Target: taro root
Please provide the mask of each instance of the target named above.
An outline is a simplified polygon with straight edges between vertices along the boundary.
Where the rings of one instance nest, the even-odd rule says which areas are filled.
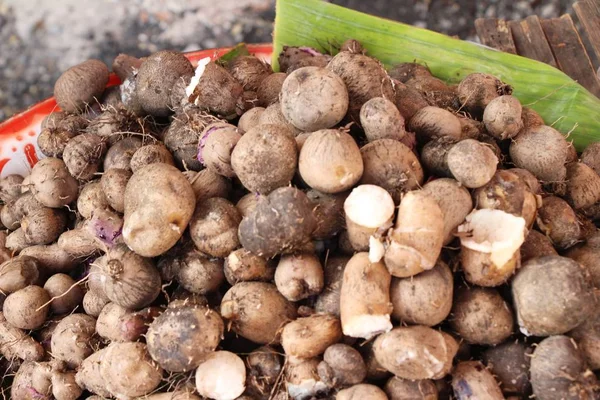
[[[74,369],[82,365],[85,359],[94,353],[96,345],[98,344],[98,339],[95,335],[96,331],[96,319],[88,315],[82,314],[72,314],[65,317],[59,322],[54,331],[51,338],[51,342],[52,354],[54,358],[66,362],[69,367]]]
[[[536,220],[537,225],[541,232],[547,235],[555,246],[559,249],[567,249],[579,241],[581,234],[580,224],[574,211],[565,200],[554,196],[550,196],[543,199],[542,206],[539,208]]]
[[[381,97],[376,97],[366,102],[362,107],[360,113],[360,120],[368,141],[372,141],[380,139],[390,139],[401,140],[406,135],[404,118],[393,102],[389,99]]]
[[[600,174],[600,143],[592,143],[588,145],[581,155],[581,162],[587,165],[591,168],[598,174]]]
[[[458,86],[458,95],[461,103],[472,115],[481,116],[488,104],[497,97],[504,94],[511,94],[512,89],[497,78],[491,75],[482,73],[472,73],[463,79]]]
[[[316,357],[324,353],[327,348],[339,341],[342,337],[342,331],[339,319],[334,316],[326,314],[316,314],[311,316],[297,319],[288,324],[283,328],[281,336],[281,344],[288,358],[301,359],[308,359]]]
[[[102,159],[106,151],[106,144],[102,138],[94,134],[89,133],[85,133],[72,138],[65,147],[63,155],[63,159],[71,175],[81,181],[89,181],[99,170]]]
[[[180,77],[193,75],[193,67],[187,58],[181,53],[175,51],[163,50],[153,54],[146,58],[139,68],[135,81],[137,101],[146,112],[152,115],[160,117],[168,116],[171,112],[171,91],[175,83]]]
[[[144,145],[144,142],[140,139],[136,137],[129,137],[122,139],[111,146],[108,150],[105,157],[103,166],[105,172],[112,168],[131,170],[131,160],[136,151]]]
[[[318,366],[319,377],[327,384],[334,387],[344,387],[360,383],[366,378],[367,372],[366,366],[361,355],[357,350],[346,344],[338,343],[327,347],[323,355],[323,360]]]
[[[259,86],[257,90],[258,101],[258,105],[262,107],[267,107],[279,101],[279,95],[284,82],[288,74],[281,72],[271,74],[264,79]]]
[[[416,133],[418,138],[422,141],[425,142],[435,138],[446,137],[458,140],[461,138],[462,128],[460,121],[454,114],[446,110],[437,107],[427,106],[419,110],[410,118],[408,126],[409,130]]]
[[[533,258],[551,255],[558,255],[558,254],[550,239],[545,235],[536,230],[530,230],[520,248],[520,254],[521,262],[524,263]],[[586,265],[583,261],[578,259],[575,255],[576,249],[573,247],[574,253],[567,253],[566,255],[585,265]],[[599,285],[600,281],[598,281]]]
[[[243,113],[239,120],[237,128],[242,134],[248,131],[259,124],[260,118],[265,109],[264,107],[255,107]]]
[[[566,198],[573,208],[577,210],[591,206],[600,201],[600,176],[590,167],[583,163],[574,162],[567,165],[567,179]]]
[[[244,90],[257,91],[260,85],[272,72],[270,66],[255,56],[238,56],[227,64],[227,69],[236,80],[243,86]]]
[[[56,114],[61,116],[53,121],[47,123],[40,133],[37,139],[38,146],[43,154],[49,157],[62,157],[65,147],[69,140],[82,132],[88,124],[86,119],[80,115],[66,114],[62,112],[55,112],[49,115]]]
[[[317,227],[313,234],[314,239],[326,239],[334,236],[343,230],[344,220],[344,203],[348,196],[348,193],[332,194],[325,194],[311,189],[305,193],[314,205],[313,213],[317,223]]]
[[[246,281],[263,281],[268,282],[273,280],[275,272],[275,266],[273,262],[262,257],[253,254],[244,248],[240,248],[232,252],[226,257],[223,268],[225,276],[229,284],[233,285],[239,282]]]
[[[231,154],[238,141],[242,137],[237,128],[233,125],[222,123],[215,123],[207,126],[201,134],[198,147],[198,160],[208,169],[223,176],[231,178],[236,175],[231,165]]]
[[[453,177],[463,185],[469,188],[477,188],[483,186],[491,180],[496,171],[499,160],[494,153],[489,147],[482,143],[472,139],[465,139],[456,144],[448,151],[447,158],[448,168]]]
[[[67,70],[59,77],[54,86],[54,96],[61,109],[70,113],[80,113],[84,111],[86,107],[99,100],[104,90],[109,78],[109,72],[107,66],[99,60],[90,59]]]
[[[277,266],[274,276],[274,281],[280,293],[290,301],[298,301],[320,293],[324,285],[324,278],[323,269],[319,260],[315,255],[306,254],[298,254],[282,256]]]
[[[168,128],[164,136],[164,144],[171,153],[176,165],[183,170],[191,170],[198,171],[202,169],[202,165],[198,159],[198,144],[201,133],[209,124],[220,121],[214,117],[197,109],[193,109],[183,113],[177,114]],[[161,160],[169,159],[169,157],[164,150],[154,149],[151,153],[140,157],[148,161],[139,160],[145,165],[154,162],[166,162]]]
[[[596,303],[592,284],[584,267],[571,259],[559,256],[546,256],[532,259],[523,265],[512,282],[512,291],[515,310],[521,331],[527,335],[546,336],[561,334],[575,328],[591,316]],[[543,297],[545,301],[538,301]]]
[[[246,369],[243,360],[236,354],[228,351],[220,350],[209,354],[202,360],[195,373],[195,383],[199,394],[206,398],[217,399],[221,400],[238,398],[245,391],[246,373]]]
[[[132,172],[135,172],[145,166],[154,163],[163,163],[171,165],[175,165],[173,156],[169,150],[165,145],[156,143],[158,144],[150,144],[142,146],[136,150],[131,157],[129,166]]]
[[[190,222],[189,230],[191,238],[196,246],[197,249],[204,253],[214,257],[225,257],[239,246],[238,231],[238,227],[242,219],[241,215],[235,206],[227,200],[223,198],[214,197],[203,201],[198,204]]]
[[[41,327],[46,321],[47,316],[50,310],[49,306],[50,300],[50,296],[48,292],[40,286],[34,285],[29,285],[8,295],[4,301],[3,308],[3,314],[7,321],[13,326],[20,329],[36,329]]]
[[[452,373],[452,385],[455,396],[459,399],[478,399],[503,400],[504,398],[500,387],[491,372],[479,361],[462,361],[454,369]]]
[[[517,98],[509,95],[503,95],[495,98],[489,102],[484,111],[483,119],[487,132],[492,136],[500,140],[510,139],[516,136],[524,126],[521,115],[522,109],[521,104]]]
[[[46,158],[39,161],[33,168],[31,174],[31,182],[32,186],[31,190],[37,200],[47,207],[58,208],[62,207],[70,203],[77,198],[78,192],[78,187],[77,180],[71,176],[65,164],[62,160],[55,158]]]
[[[504,394],[522,394],[529,393],[531,389],[529,378],[529,371],[531,355],[531,349],[521,342],[509,341],[508,342],[489,348],[483,352],[482,357],[483,361],[500,384]]]
[[[299,129],[308,132],[331,128],[338,124],[344,117],[348,109],[348,92],[343,80],[336,74],[324,68],[312,67],[305,67],[296,70],[287,76],[281,90],[280,100],[282,112],[286,119]]]
[[[340,302],[342,282],[345,266],[350,257],[329,257],[327,264],[323,267],[324,273],[324,281],[325,285],[323,290],[318,296],[315,303],[315,311],[318,313],[327,313],[339,316],[340,314]]]

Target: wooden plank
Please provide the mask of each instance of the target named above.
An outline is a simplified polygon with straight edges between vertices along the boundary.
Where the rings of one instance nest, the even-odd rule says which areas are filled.
[[[490,18],[478,18],[475,22],[475,26],[477,34],[483,44],[490,47],[509,53],[516,54],[516,50],[510,29],[506,21],[502,19]]]
[[[546,63],[555,67],[557,66],[554,56],[545,36],[538,17],[534,15],[527,18],[521,21],[513,21],[509,22],[509,26],[512,33],[517,53],[520,55]]]
[[[600,83],[578,33],[569,14],[559,17],[540,21],[557,63],[558,67],[569,76],[577,81],[595,95],[600,97]]]
[[[600,60],[600,11],[593,0],[589,0],[585,1],[578,1],[573,6],[574,9],[583,29],[584,34],[587,39],[596,58],[596,60]]]

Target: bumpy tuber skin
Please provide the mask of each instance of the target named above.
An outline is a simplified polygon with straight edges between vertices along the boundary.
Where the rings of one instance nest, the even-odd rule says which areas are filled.
[[[35,258],[26,256],[20,256],[9,259],[0,265],[0,291],[4,294],[9,294],[39,282],[40,274],[38,263]]]
[[[395,104],[389,99],[381,97],[376,97],[366,102],[362,107],[360,113],[360,121],[365,133],[366,137],[369,142],[380,139],[387,139],[402,140],[406,134],[404,117],[400,113]]]
[[[113,342],[134,342],[139,340],[148,331],[148,326],[152,321],[162,311],[158,308],[154,307],[150,307],[137,312],[128,310],[114,303],[108,303],[102,310],[97,318],[96,328],[98,335]]]
[[[107,66],[99,60],[90,59],[67,70],[57,80],[54,87],[54,95],[58,104],[62,110],[71,113],[80,113],[84,111],[87,106],[99,100],[108,82],[109,74]]]
[[[513,138],[520,132],[524,125],[522,119],[522,108],[521,104],[517,98],[510,95],[505,95],[494,98],[485,108],[483,116],[483,121],[488,133],[497,139],[502,140]]]
[[[191,305],[172,306],[168,308],[150,324],[146,337],[149,352],[152,358],[166,371],[175,372],[189,371],[197,367],[205,356],[216,349],[221,339],[224,329],[223,321],[217,312],[211,310],[206,307],[197,306]]]
[[[530,365],[531,351],[521,342],[510,341],[494,347],[487,348],[482,355],[482,359],[490,371],[498,381],[504,394],[522,394],[529,393],[531,388],[528,374]]]
[[[256,255],[271,258],[278,254],[289,253],[305,247],[310,241],[310,236],[316,227],[316,222],[312,213],[312,204],[304,193],[293,187],[278,188],[268,196],[260,197],[255,208],[246,215],[240,223],[238,235],[242,246]]]
[[[465,223],[458,227],[461,244],[461,267],[465,273],[465,277],[468,282],[482,286],[496,286],[500,285],[510,278],[519,264],[519,249],[524,241],[526,232],[525,221],[522,217],[518,217],[500,210],[483,209],[475,210],[466,217]]]
[[[70,368],[74,369],[81,365],[85,358],[90,356],[96,349],[98,343],[98,339],[95,335],[96,331],[96,319],[88,315],[82,314],[73,314],[63,318],[56,327],[51,338],[51,347],[53,357],[66,363]]]
[[[57,274],[50,276],[44,285],[44,288],[52,299],[50,306],[51,311],[55,314],[63,314],[68,313],[76,309],[82,302],[84,294],[83,290],[80,286],[76,284],[75,280],[68,275],[64,274]]]
[[[211,256],[224,258],[239,246],[238,232],[238,228],[242,218],[237,208],[230,202],[223,198],[214,197],[198,203],[195,211],[191,219],[189,230],[190,236],[196,247],[200,251]]]
[[[193,171],[186,171],[184,173],[190,182],[193,190],[195,194],[197,203],[203,200],[213,197],[220,197],[227,198],[231,189],[231,182],[224,177],[206,169],[199,172]]]
[[[448,151],[447,160],[449,171],[456,180],[468,188],[477,188],[482,186],[489,182],[495,174],[499,160],[492,150],[484,144],[473,139],[466,139],[456,144]]]
[[[396,140],[390,139],[381,139],[372,141],[360,149],[363,161],[364,169],[360,182],[362,184],[372,184],[377,185],[387,190],[392,196],[397,204],[399,203],[402,193],[416,189],[423,183],[424,175],[422,167],[414,152],[404,144]]]
[[[133,173],[130,170],[113,168],[103,173],[100,182],[108,203],[111,208],[120,213],[124,212],[125,194],[126,185]]]
[[[107,389],[103,378],[101,377],[100,372],[101,363],[105,357],[107,352],[106,347],[93,353],[82,362],[78,370],[75,378],[78,385],[82,388],[98,395],[99,398],[106,398],[111,396],[111,394]]]
[[[459,399],[471,400],[480,399],[503,400],[504,397],[497,382],[494,377],[480,361],[462,361],[454,369],[452,373],[452,385],[455,396]]]
[[[576,214],[566,201],[558,197],[550,196],[543,199],[541,208],[539,208],[536,220],[537,225],[541,232],[548,236],[556,248],[563,250],[569,248],[579,241],[581,234],[581,228]]]
[[[482,73],[472,73],[462,80],[458,87],[458,94],[461,104],[473,115],[481,115],[489,103],[500,95],[512,93],[512,89],[497,78],[491,75]]]
[[[600,143],[592,143],[588,145],[581,155],[581,162],[587,165],[592,168],[595,172],[600,174]]]
[[[128,182],[125,193],[123,237],[126,244],[133,250],[144,257],[152,257],[160,255],[170,249],[180,239],[194,212],[196,198],[190,183],[181,172],[174,167],[164,163],[155,163],[147,166],[135,172]]]
[[[220,308],[220,314],[231,324],[231,328],[235,333],[256,343],[264,344],[279,343],[279,337],[282,327],[288,322],[295,319],[297,313],[295,305],[287,301],[277,290],[274,284],[260,282],[241,282],[236,284],[224,294]]]
[[[297,69],[288,75],[282,86],[280,100],[282,112],[286,119],[297,128],[306,132],[313,132],[318,130],[331,128],[338,124],[344,117],[348,109],[348,91],[342,79],[329,69],[309,66]]]
[[[79,195],[77,198],[77,209],[83,218],[87,219],[91,217],[94,210],[99,209],[106,209],[110,206],[102,188],[100,181],[91,181],[83,186]]]
[[[509,170],[498,170],[487,184],[474,191],[474,198],[478,209],[498,209],[514,215],[524,217],[526,195],[529,191],[528,187],[520,177]]]
[[[458,333],[464,340],[471,344],[488,345],[496,345],[505,341],[513,332],[514,327],[513,314],[507,303],[502,298],[496,290],[491,288],[470,288],[464,287],[459,290],[453,304],[450,322],[452,329]]]
[[[410,119],[408,125],[409,130],[416,133],[418,138],[424,142],[428,141],[435,138],[446,137],[457,140],[461,139],[462,133],[462,126],[457,116],[446,110],[432,106],[427,106],[417,111]]]
[[[228,351],[216,351],[207,356],[198,367],[195,374],[196,387],[200,395],[215,400],[225,400],[234,399],[241,395],[245,391],[246,369],[243,360],[235,354]]]
[[[193,293],[201,294],[205,294],[216,291],[225,279],[223,271],[223,261],[215,258],[209,258],[204,254],[191,247],[186,247],[180,255],[176,256],[172,261],[175,268],[175,277],[182,287]]]
[[[85,133],[75,137],[70,140],[65,147],[63,155],[63,159],[71,175],[81,181],[87,181],[93,178],[100,168],[103,156],[106,152],[106,144],[103,138],[93,133]]]
[[[55,243],[50,245],[37,245],[28,247],[21,252],[20,255],[27,255],[36,258],[41,268],[51,273],[62,272],[69,272],[78,265],[77,259],[63,250]]]
[[[532,259],[523,265],[512,282],[512,291],[515,310],[521,331],[529,335],[546,336],[565,333],[581,324],[590,316],[595,306],[595,301],[592,284],[585,268],[576,262],[568,258],[557,256],[547,256]],[[540,298],[546,301],[540,302]]]
[[[306,66],[312,65],[324,67],[331,58],[330,56],[321,53],[315,49],[310,47],[304,47],[286,46],[284,45],[282,50],[278,57],[278,61],[280,66],[280,70],[289,74],[299,68]]]
[[[231,164],[237,176],[245,187],[252,192],[258,192],[262,194],[267,194],[277,188],[289,184],[294,175],[297,162],[297,147],[292,133],[285,126],[266,124],[257,126],[244,134],[238,142],[231,155]]]
[[[333,315],[325,314],[314,314],[314,315],[296,320],[291,322],[284,327],[281,334],[281,344],[288,358],[299,359],[307,359],[316,357],[324,353],[327,348],[339,341],[342,337],[342,331],[339,319]]]
[[[15,327],[9,323],[2,312],[0,312],[0,354],[8,360],[12,361],[19,359],[26,361],[41,361],[45,355],[44,347],[21,329]]]
[[[139,69],[135,79],[136,97],[141,107],[149,114],[160,117],[168,116],[171,112],[171,91],[176,81],[183,77],[193,76],[193,67],[186,57],[181,53],[175,51],[163,50],[153,54],[144,60]]]
[[[444,221],[443,214],[436,200],[424,191],[411,191],[406,194],[401,201],[395,226],[388,237],[388,244],[384,258],[386,267],[394,277],[406,277],[415,275],[424,270],[428,270],[434,267],[440,253],[444,239]]]
[[[13,174],[3,177],[0,181],[0,199],[5,203],[9,202],[18,198],[21,193],[21,188],[24,180],[22,176]]]
[[[567,165],[567,181],[566,198],[573,208],[577,210],[591,206],[600,200],[600,176],[590,167],[583,163],[574,162]]]
[[[444,221],[444,239],[443,244],[448,245],[455,237],[454,235],[458,226],[463,223],[466,217],[473,210],[473,203],[469,191],[461,185],[456,180],[449,178],[441,178],[426,183],[423,187],[423,191],[428,194],[436,200],[442,212]]]
[[[265,107],[255,107],[243,113],[238,122],[238,128],[241,134],[245,133],[259,124],[260,117],[265,110]]]
[[[450,335],[427,327],[419,326],[411,326],[409,327],[399,327],[377,337],[374,342],[373,349],[377,361],[386,369],[398,377],[411,380],[428,379],[440,379],[449,373],[452,366],[452,361],[458,349],[458,344]]]
[[[154,163],[163,163],[171,165],[174,165],[173,154],[162,144],[156,144],[148,144],[143,146],[136,150],[131,159],[130,163],[130,167],[133,172],[135,172],[145,166]]]
[[[85,294],[82,301],[82,305],[85,313],[93,317],[97,318],[100,314],[105,305],[109,303],[110,301],[104,293],[92,290],[88,290]]]
[[[315,303],[315,311],[318,313],[327,313],[338,316],[340,315],[340,298],[343,275],[346,264],[350,258],[348,257],[339,256],[329,258],[324,266],[324,278],[325,286],[323,290],[318,296]]]
[[[383,390],[376,386],[371,384],[358,384],[342,390],[336,395],[336,400],[348,400],[361,399],[380,400],[384,400],[388,399],[388,398]]]
[[[305,360],[288,360],[285,372],[285,383],[288,390],[281,399],[289,399],[290,397],[295,400],[309,399],[326,392],[330,389],[319,377],[318,372],[319,358],[313,358]]]
[[[339,388],[361,383],[366,378],[367,372],[366,366],[361,355],[357,350],[350,346],[342,343],[338,343],[330,346],[326,349],[323,355],[323,361],[320,362],[317,369],[319,376],[323,382],[329,386]]]
[[[346,85],[349,95],[349,108],[348,112],[351,118],[356,122],[360,122],[360,111],[363,105],[372,98],[377,97],[383,97],[389,99],[394,99],[394,90],[392,82],[382,65],[376,60],[361,53],[356,53],[344,51],[339,53],[333,57],[326,68],[340,76]]]
[[[545,339],[537,345],[532,356],[530,373],[533,392],[536,398],[552,400],[593,398],[597,396],[598,383],[596,377],[588,370],[584,359],[572,339],[565,336],[552,336]]]
[[[61,158],[63,154],[65,147],[69,140],[82,132],[88,124],[87,119],[80,115],[66,114],[62,112],[55,112],[49,115],[59,114],[64,116],[59,117],[56,122],[48,123],[42,130],[37,138],[37,144],[43,154],[49,157],[56,157]]]
[[[550,255],[558,255],[558,254],[550,239],[545,235],[536,230],[530,230],[527,235],[525,240],[520,249],[520,254],[521,262],[524,263],[533,258],[535,258]],[[586,264],[575,258],[575,260],[585,265]],[[566,256],[573,258],[568,252]]]
[[[260,398],[269,397],[273,388],[278,379],[282,370],[283,364],[278,352],[269,346],[262,346],[248,354],[246,359],[247,371],[246,392],[256,398]]]
[[[438,400],[438,390],[435,383],[431,380],[422,380],[412,381],[396,377],[392,377],[385,384],[384,389],[387,395],[390,400],[408,400],[412,399],[419,400]]]
[[[104,382],[106,388],[115,398],[127,398],[143,396],[151,393],[158,387],[162,379],[162,369],[153,362],[149,355],[145,344],[141,343],[111,343],[106,349],[106,351],[101,360],[99,368],[100,375]]]
[[[588,238],[587,238],[586,242],[580,245],[575,246],[569,249],[564,255],[576,261],[585,267],[589,274],[595,287],[600,287],[600,233],[596,233]],[[552,253],[556,255],[556,252]]]
[[[439,260],[434,268],[409,278],[392,278],[390,296],[393,307],[392,317],[405,323],[429,326],[435,326],[447,318],[452,307],[454,280],[450,269],[446,264]]]
[[[510,156],[516,167],[525,169],[532,173],[540,180],[547,183],[556,182],[563,182],[566,178],[566,169],[565,165],[567,161],[568,149],[569,145],[564,136],[554,128],[544,125],[532,127],[523,131],[511,142],[510,149]]]
[[[207,126],[200,135],[198,147],[198,160],[208,169],[223,176],[231,178],[236,175],[231,165],[231,153],[242,135],[234,125],[223,123],[214,123]]]
[[[254,255],[246,249],[240,248],[232,252],[226,257],[223,269],[226,278],[229,284],[233,285],[239,282],[246,281],[263,281],[268,282],[273,279],[275,272],[275,266],[272,262],[262,257]]]
[[[258,121],[258,125],[276,125],[285,126],[295,137],[299,136],[303,132],[297,128],[286,119],[282,111],[281,104],[278,102],[267,107],[261,115]]]
[[[344,224],[344,203],[349,193],[343,193],[331,195],[322,193],[311,189],[306,192],[307,197],[310,199],[314,206],[313,213],[317,223],[317,228],[313,233],[313,237],[318,240],[331,238],[343,230]]]
[[[265,108],[272,104],[279,102],[279,95],[284,82],[288,74],[281,72],[271,74],[262,81],[257,90],[258,101],[258,105]]]
[[[141,256],[128,249],[126,245],[118,245],[109,250],[107,254],[94,262],[100,267],[100,278],[103,291],[112,302],[129,309],[136,310],[146,307],[158,297],[161,289],[161,277],[152,260]]]
[[[361,252],[354,255],[346,265],[343,277],[340,298],[340,313],[343,332],[346,336],[369,339],[381,333],[390,331],[392,327],[390,320],[390,315],[392,311],[392,306],[390,302],[390,290],[391,276],[382,262],[370,263],[368,253]]]
[[[133,136],[131,137],[127,137],[115,143],[108,149],[103,163],[104,171],[107,171],[112,168],[131,170],[131,160],[136,151],[144,145],[142,139]]]
[[[13,326],[20,329],[36,329],[42,326],[46,321],[47,316],[49,312],[49,306],[50,296],[46,290],[39,286],[34,285],[30,285],[26,287],[8,295],[5,300],[3,306],[3,310],[4,316],[9,323]]]
[[[600,313],[596,307],[591,316],[569,333],[569,336],[573,338],[577,343],[579,349],[592,370],[596,370],[600,369]]]
[[[78,184],[76,179],[72,177],[63,161],[57,158],[46,158],[39,161],[33,168],[31,172],[31,190],[37,200],[45,206],[53,208],[60,208],[70,203],[77,198],[78,192]]]
[[[324,278],[323,269],[319,260],[316,256],[312,254],[305,253],[301,254],[288,255],[281,257],[274,274],[274,281],[279,292],[290,301],[298,301],[320,293],[323,289],[324,285]]]

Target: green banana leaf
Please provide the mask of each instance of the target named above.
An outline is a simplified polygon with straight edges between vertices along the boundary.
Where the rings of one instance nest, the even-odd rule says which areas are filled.
[[[414,61],[428,65],[434,75],[450,83],[456,83],[472,72],[482,72],[495,75],[514,88],[514,94],[525,105],[538,112],[546,122],[568,136],[578,150],[582,150],[589,144],[600,140],[600,100],[560,70],[541,62],[502,52],[473,43],[456,39],[431,31],[361,13],[319,0],[277,0],[274,39],[273,67],[278,68],[277,57],[283,46],[309,46],[324,52],[333,53],[348,38],[356,38],[367,50],[369,55],[378,59],[388,68],[398,63]]]

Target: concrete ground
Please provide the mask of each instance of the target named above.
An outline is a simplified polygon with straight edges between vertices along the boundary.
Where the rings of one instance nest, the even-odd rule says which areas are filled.
[[[271,40],[272,22],[274,18],[274,0],[57,0],[0,0],[0,121],[38,101],[51,95],[53,83],[63,70],[88,58],[98,58],[109,64],[118,53],[126,53],[140,56],[165,48],[184,50],[234,45],[239,42],[267,42]],[[544,17],[557,16],[569,10],[570,0],[368,0],[329,0],[334,3],[467,39],[476,40],[473,27],[474,19],[481,16],[519,19],[534,13]]]

